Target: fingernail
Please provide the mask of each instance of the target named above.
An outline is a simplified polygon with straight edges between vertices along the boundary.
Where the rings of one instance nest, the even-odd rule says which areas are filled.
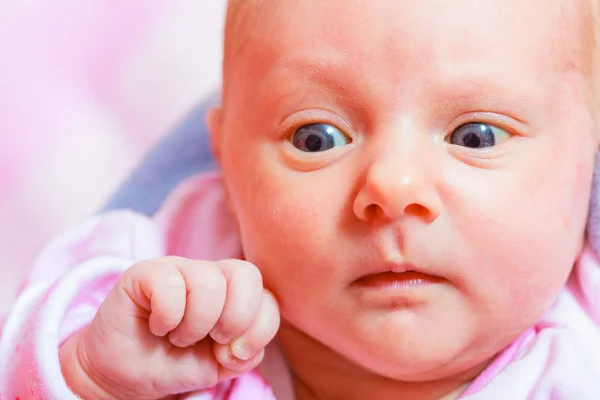
[[[231,347],[231,351],[233,355],[239,359],[246,361],[253,357],[256,353],[255,349],[251,346],[245,343],[243,339],[238,339],[232,343],[230,347]]]
[[[242,364],[245,361],[239,359],[232,353],[231,346],[225,345],[217,345],[216,349],[216,356],[218,361],[224,366],[229,369]]]
[[[229,344],[231,341],[231,336],[227,335],[225,335],[217,331],[214,331],[210,333],[211,338],[216,342],[220,344]]]

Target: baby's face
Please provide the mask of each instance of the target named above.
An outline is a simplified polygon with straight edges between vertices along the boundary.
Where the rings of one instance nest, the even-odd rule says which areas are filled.
[[[596,146],[595,127],[589,104],[589,88],[584,51],[579,52],[585,5],[574,1],[549,0],[366,1],[360,0],[265,0],[253,10],[248,0],[238,16],[235,36],[228,41],[223,110],[214,138],[247,258],[261,269],[267,286],[275,292],[287,323],[369,370],[400,380],[438,379],[485,363],[539,318],[558,296],[582,245]],[[418,271],[410,274],[393,274],[406,269]]]

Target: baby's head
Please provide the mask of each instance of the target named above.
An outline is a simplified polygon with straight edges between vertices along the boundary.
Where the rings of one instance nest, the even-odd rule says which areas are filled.
[[[210,117],[215,147],[247,258],[261,269],[266,285],[279,299],[284,322],[280,337],[282,344],[303,342],[306,349],[331,349],[361,367],[387,377],[409,381],[438,379],[469,371],[476,371],[536,321],[558,296],[583,245],[595,154],[598,146],[598,86],[597,27],[593,20],[599,8],[592,0],[462,0],[458,1],[268,0],[231,0],[227,24],[222,107]]]

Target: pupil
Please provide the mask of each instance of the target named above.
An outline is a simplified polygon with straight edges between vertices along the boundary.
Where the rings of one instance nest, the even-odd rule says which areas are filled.
[[[320,150],[322,146],[322,139],[319,137],[315,135],[311,135],[306,138],[305,143],[307,149],[312,152],[315,152]]]
[[[466,147],[475,148],[479,148],[481,145],[481,140],[479,136],[474,133],[470,133],[464,136],[464,144]]]

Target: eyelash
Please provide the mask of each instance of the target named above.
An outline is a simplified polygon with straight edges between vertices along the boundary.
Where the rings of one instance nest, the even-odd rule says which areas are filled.
[[[515,129],[514,124],[505,121],[511,117],[505,117],[499,114],[488,112],[471,112],[460,115],[451,122],[453,123],[443,130],[444,134],[444,140],[450,137],[454,131],[465,124],[474,123],[492,125],[503,130],[508,133],[511,137],[518,136],[517,130]]]
[[[293,116],[285,118],[282,122],[280,130],[282,138],[291,138],[297,130],[306,125],[315,124],[327,124],[335,127],[350,138],[351,142],[355,140],[355,135],[352,134],[353,131],[347,123],[341,118],[330,112],[317,110],[308,110],[304,112],[295,113]]]

